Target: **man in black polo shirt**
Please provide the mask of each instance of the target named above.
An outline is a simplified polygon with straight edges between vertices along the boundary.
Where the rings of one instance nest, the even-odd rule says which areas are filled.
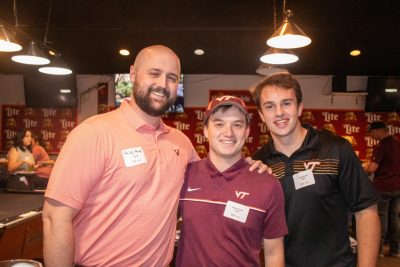
[[[299,120],[303,110],[302,95],[299,83],[292,75],[285,73],[280,73],[268,77],[257,85],[253,93],[254,100],[262,119],[266,124],[272,136],[271,142],[256,152],[253,158],[261,160],[272,168],[273,173],[278,177],[284,190],[286,215],[289,230],[289,234],[285,237],[285,254],[286,266],[314,266],[339,267],[356,266],[350,250],[348,227],[348,211],[355,213],[357,228],[358,250],[358,266],[375,266],[379,247],[379,220],[376,205],[379,199],[351,146],[344,138],[313,129],[310,125],[302,125]]]
[[[378,205],[379,216],[381,221],[381,239],[380,256],[383,256],[383,247],[386,236],[389,240],[389,255],[395,257],[400,258],[400,219],[399,215],[400,209],[400,170],[399,166],[400,162],[400,140],[390,134],[387,125],[382,121],[373,121],[369,127],[369,131],[372,138],[380,141],[378,145],[374,147],[373,154],[371,161],[367,168],[367,173],[374,173],[374,181],[373,181],[375,188],[381,195],[381,200]]]

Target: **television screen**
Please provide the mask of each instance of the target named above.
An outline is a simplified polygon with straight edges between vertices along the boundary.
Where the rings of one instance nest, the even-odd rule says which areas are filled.
[[[75,75],[54,75],[44,74],[37,71],[37,72],[24,73],[23,78],[24,83],[25,103],[26,107],[43,108],[51,107],[58,108],[58,107],[63,108],[77,107],[77,94],[76,79]]]
[[[121,104],[124,99],[128,99],[131,97],[132,91],[132,83],[131,83],[129,74],[115,74],[115,97],[116,101],[115,105],[117,108]],[[183,78],[183,74],[181,74],[180,81],[178,87],[177,98],[173,106],[171,106],[167,112],[168,113],[180,113],[184,112],[184,95]]]
[[[367,85],[367,94],[365,106],[365,111],[370,112],[387,112],[400,111],[400,77],[369,77]]]

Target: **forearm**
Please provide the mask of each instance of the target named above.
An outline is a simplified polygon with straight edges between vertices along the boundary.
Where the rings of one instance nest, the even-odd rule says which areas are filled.
[[[278,239],[268,240],[264,239],[264,256],[265,266],[268,267],[284,267],[284,253],[283,238],[276,238]]]
[[[69,267],[73,266],[74,256],[74,239],[72,229],[72,224],[70,227],[60,226],[65,230],[61,231],[57,224],[48,219],[43,218],[44,232],[44,258],[46,267]]]
[[[356,224],[358,255],[358,267],[375,267],[377,259],[380,241],[380,223],[376,205],[370,207],[355,214],[356,220]]]
[[[74,236],[72,223],[75,213],[76,212],[67,207],[63,207],[53,200],[47,198],[44,205],[43,214],[44,244],[43,242],[44,252],[44,258],[46,267],[69,267],[73,266],[74,260]]]
[[[17,160],[15,161],[9,161],[8,166],[8,170],[11,174],[12,173],[18,169],[24,162],[23,160]]]
[[[284,257],[283,253],[280,255],[271,255],[266,257],[265,260],[265,267],[284,267]]]

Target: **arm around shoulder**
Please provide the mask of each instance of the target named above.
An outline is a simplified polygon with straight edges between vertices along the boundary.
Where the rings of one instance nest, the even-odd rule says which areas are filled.
[[[54,199],[46,198],[45,201],[43,210],[44,244],[44,259],[47,267],[69,267],[73,266],[74,256],[74,237],[72,223],[73,219],[79,211],[64,205]]]

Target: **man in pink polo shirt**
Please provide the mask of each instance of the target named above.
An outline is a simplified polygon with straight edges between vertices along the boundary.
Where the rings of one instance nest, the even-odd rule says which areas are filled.
[[[231,96],[222,96],[212,100],[207,107],[204,125],[204,134],[208,138],[210,147],[208,156],[200,161],[189,164],[185,176],[185,181],[181,191],[181,197],[179,206],[183,221],[176,262],[176,267],[197,266],[217,266],[221,267],[242,266],[260,266],[260,251],[263,243],[266,266],[284,267],[283,236],[287,234],[287,228],[285,219],[283,190],[278,180],[271,175],[248,172],[248,163],[243,159],[242,150],[250,130],[250,117],[243,101],[239,98]]]
[[[170,49],[164,46],[157,45],[148,47],[139,52],[129,72],[133,83],[133,99],[122,103],[121,107],[114,111],[89,118],[74,129],[70,134],[58,157],[52,172],[46,192],[43,214],[44,234],[44,255],[46,267],[95,266],[99,267],[126,266],[167,266],[172,259],[175,236],[177,204],[185,170],[188,164],[199,159],[189,139],[181,132],[164,124],[160,116],[175,102],[180,74],[180,62],[176,54]],[[255,162],[251,169],[259,166],[261,162]],[[265,170],[262,165],[258,172]]]
[[[160,117],[176,99],[180,72],[180,62],[176,54],[167,47],[158,45],[145,48],[138,55],[129,72],[133,83],[133,97],[131,101],[123,102],[120,108],[114,111],[92,117],[82,123],[71,132],[55,164],[46,192],[43,214],[44,232],[44,255],[46,267],[57,267],[78,265],[87,266],[166,266],[172,258],[176,223],[177,202],[187,164],[199,159],[189,139],[181,132],[164,124]]]

